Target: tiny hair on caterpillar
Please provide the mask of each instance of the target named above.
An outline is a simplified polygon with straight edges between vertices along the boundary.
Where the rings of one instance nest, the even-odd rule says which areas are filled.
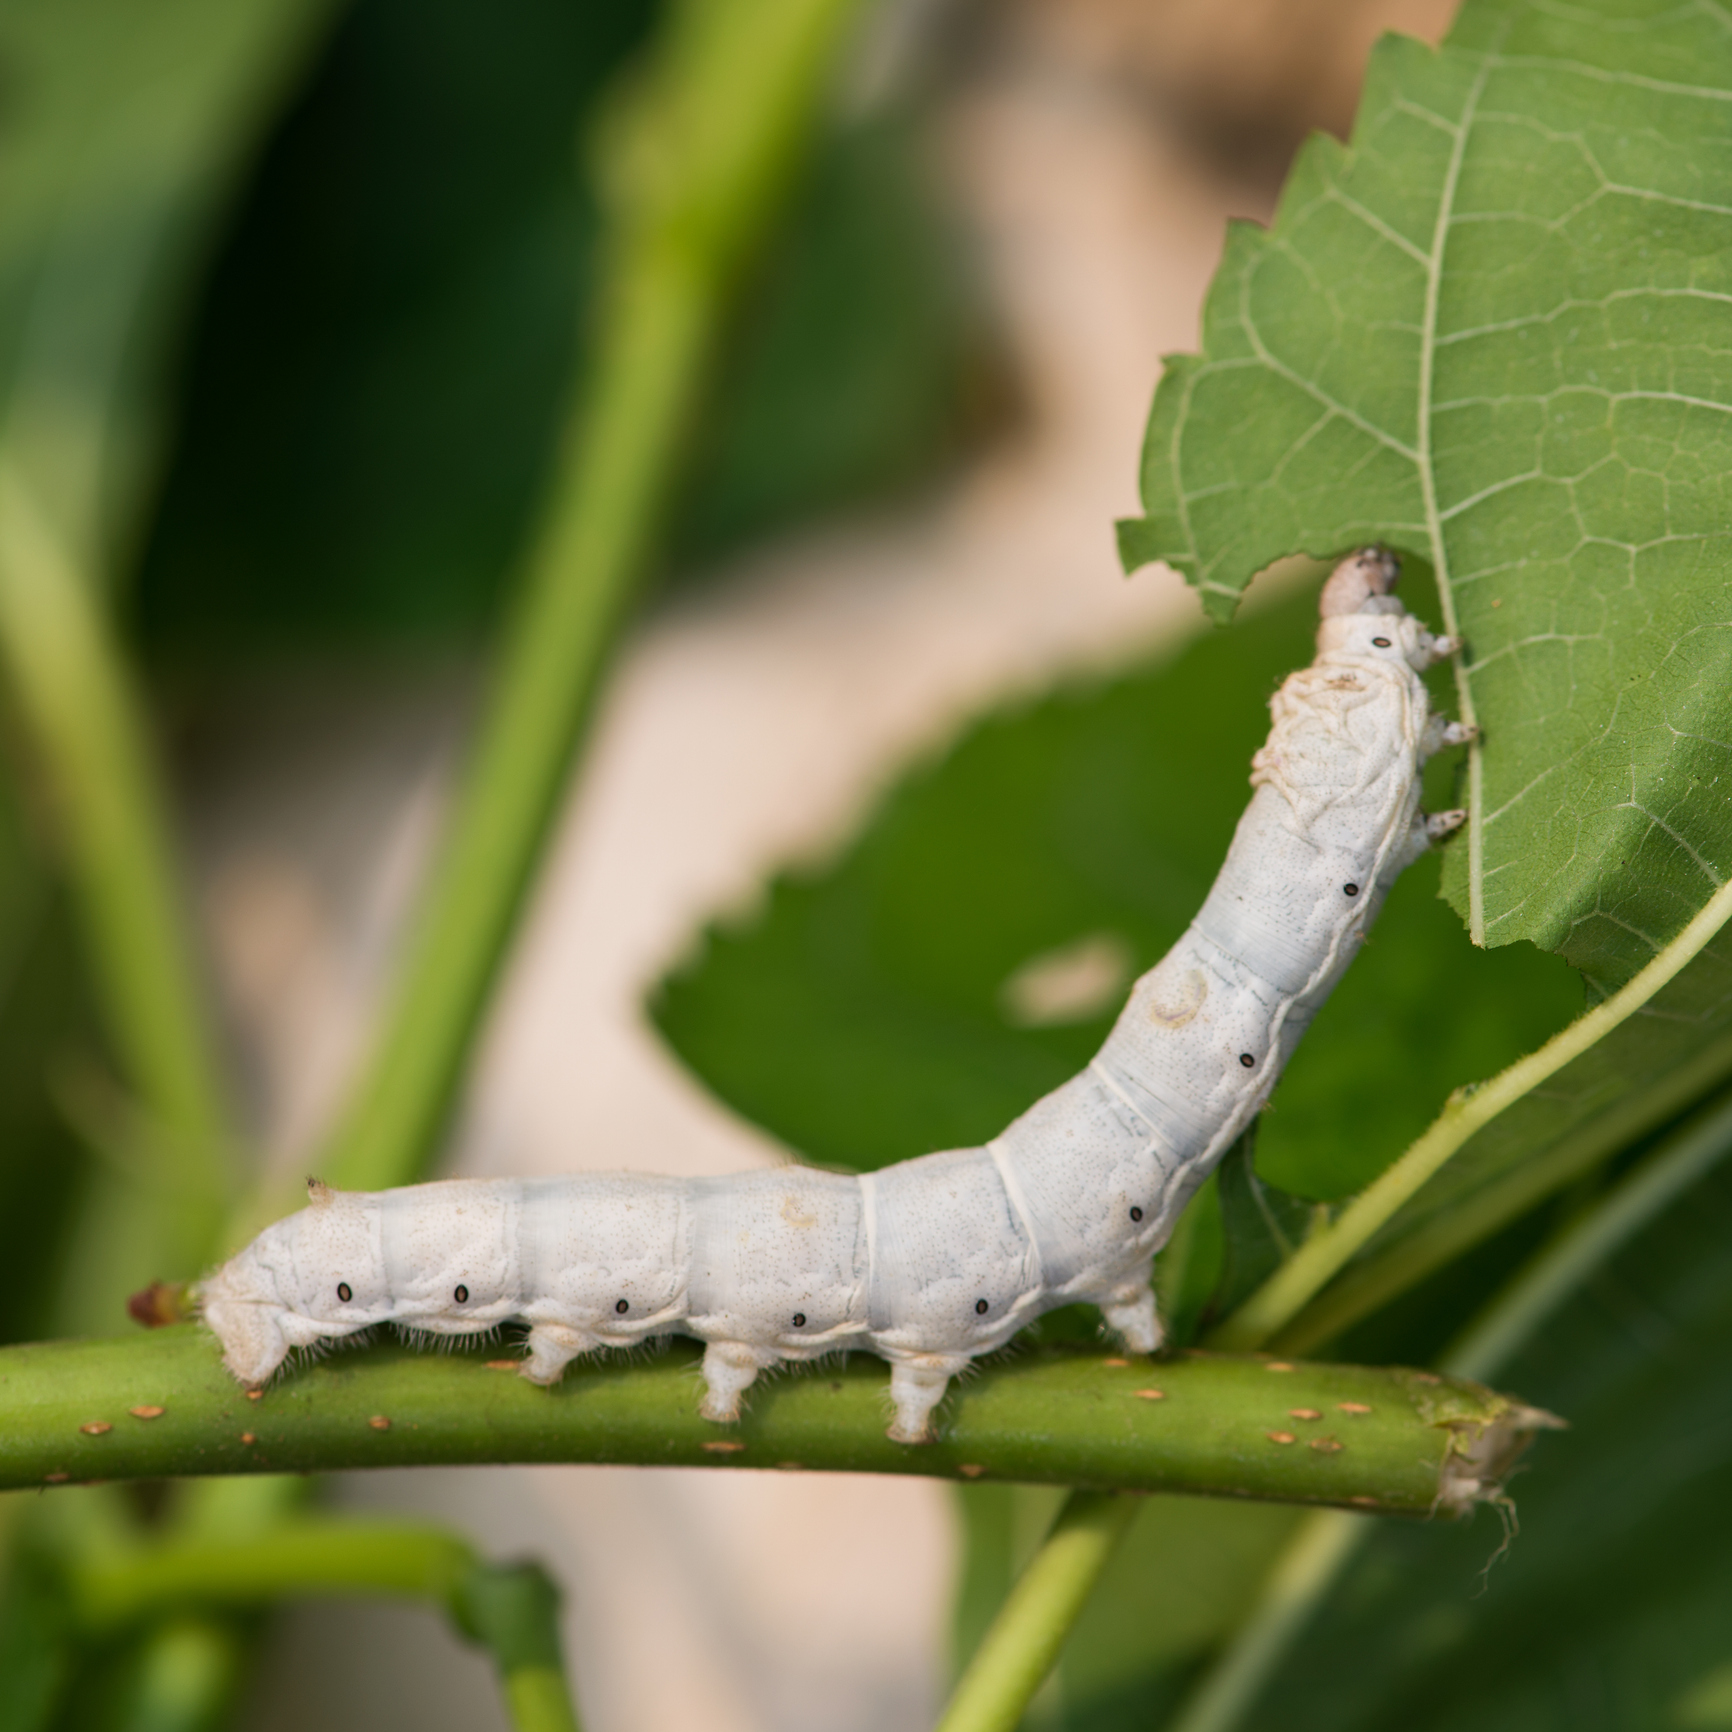
[[[290,1352],[386,1325],[437,1338],[482,1334],[510,1321],[528,1326],[522,1375],[552,1385],[574,1357],[678,1332],[704,1341],[702,1416],[734,1422],[746,1389],[766,1367],[861,1347],[889,1361],[893,1440],[925,1442],[950,1379],[1051,1308],[1087,1301],[1132,1351],[1153,1352],[1162,1344],[1150,1269],[1186,1204],[1262,1105],[1307,1027],[1345,970],[1398,873],[1466,816],[1419,811],[1420,770],[1431,753],[1474,736],[1432,712],[1421,673],[1461,646],[1431,633],[1392,593],[1399,567],[1389,551],[1372,546],[1343,559],[1322,588],[1316,657],[1273,694],[1270,737],[1252,758],[1252,796],[1204,907],[1170,952],[1136,983],[1106,1043],[1081,1073],[1035,1104],[985,1147],[935,1152],[856,1177],[798,1165],[697,1180],[606,1172],[553,1178],[445,1180],[375,1193],[343,1193],[311,1180],[307,1207],[269,1227],[200,1285],[198,1303],[234,1378],[253,1388],[272,1378]]]

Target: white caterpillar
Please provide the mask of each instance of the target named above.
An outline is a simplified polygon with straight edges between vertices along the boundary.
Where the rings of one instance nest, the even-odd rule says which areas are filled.
[[[1298,1040],[1344,970],[1397,873],[1465,816],[1419,812],[1419,770],[1429,753],[1472,735],[1432,714],[1419,673],[1460,646],[1432,635],[1390,593],[1398,566],[1388,553],[1370,548],[1345,559],[1322,590],[1317,656],[1272,698],[1273,732],[1253,760],[1253,796],[1204,908],[1170,953],[1137,983],[1110,1037],[1087,1069],[1034,1106],[986,1147],[935,1153],[856,1178],[799,1166],[698,1181],[611,1174],[540,1180],[454,1180],[365,1195],[312,1184],[309,1207],[268,1229],[202,1284],[202,1312],[237,1380],[255,1386],[271,1377],[291,1349],[389,1324],[438,1335],[467,1335],[516,1319],[530,1325],[522,1375],[551,1385],[575,1356],[676,1331],[705,1340],[703,1416],[730,1422],[760,1369],[861,1346],[891,1361],[892,1439],[921,1442],[951,1377],[1050,1308],[1086,1300],[1134,1351],[1155,1351],[1162,1338],[1150,1284],[1151,1262],[1189,1199],[1267,1097]]]

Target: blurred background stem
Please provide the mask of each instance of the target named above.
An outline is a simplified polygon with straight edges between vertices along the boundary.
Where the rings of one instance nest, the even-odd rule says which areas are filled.
[[[451,828],[371,1061],[324,1155],[321,1174],[337,1185],[368,1190],[414,1181],[429,1165],[560,798],[610,641],[658,538],[686,435],[734,287],[807,152],[852,0],[755,0],[723,8],[685,0],[668,15],[652,64],[620,96],[599,145],[609,232],[595,310],[600,326],[592,375],[574,403],[542,529],[531,549]],[[274,1196],[251,1219],[280,1211]]]
[[[1065,1641],[1106,1566],[1142,1507],[1140,1498],[1122,1493],[1071,1492],[1041,1547],[1024,1570],[969,1663],[939,1723],[938,1732],[1014,1732],[1035,1695],[1056,1664]]]
[[[69,1588],[83,1628],[100,1637],[142,1620],[164,1620],[148,1651],[137,1713],[163,1723],[197,1723],[213,1698],[229,1693],[237,1645],[200,1614],[254,1611],[307,1595],[378,1596],[423,1601],[443,1611],[461,1635],[485,1648],[493,1659],[510,1722],[517,1732],[577,1732],[558,1625],[559,1591],[538,1564],[492,1565],[477,1557],[465,1542],[439,1528],[399,1521],[308,1519],[282,1523],[267,1533],[242,1539],[192,1539],[143,1548],[134,1553],[86,1562],[71,1573]]]
[[[167,1270],[191,1272],[208,1256],[235,1185],[224,1092],[196,968],[162,787],[149,749],[149,729],[94,574],[76,570],[17,469],[0,456],[0,645],[13,695],[30,735],[86,934],[86,948],[109,1035],[155,1134],[161,1165],[154,1188],[166,1203],[149,1229]]]

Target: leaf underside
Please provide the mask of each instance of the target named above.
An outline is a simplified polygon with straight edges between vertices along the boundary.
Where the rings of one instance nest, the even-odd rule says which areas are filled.
[[[1473,829],[1445,866],[1445,893],[1483,944],[1528,940],[1564,955],[1603,993],[1624,982],[1688,921],[1732,865],[1729,690],[1728,473],[1732,463],[1732,20],[1710,7],[1675,8],[1659,0],[1596,0],[1583,5],[1470,0],[1442,50],[1391,37],[1376,49],[1351,147],[1318,137],[1301,154],[1271,230],[1236,224],[1206,307],[1202,354],[1171,359],[1151,413],[1141,479],[1146,516],[1120,526],[1126,565],[1164,559],[1196,585],[1213,617],[1227,619],[1253,573],[1296,550],[1321,556],[1376,538],[1423,557],[1437,570],[1447,624],[1466,638],[1461,704],[1485,729],[1470,792]]]

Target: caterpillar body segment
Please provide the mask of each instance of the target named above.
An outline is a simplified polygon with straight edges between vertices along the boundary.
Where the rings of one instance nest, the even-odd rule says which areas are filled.
[[[202,1284],[201,1310],[237,1380],[255,1386],[272,1377],[290,1351],[385,1324],[433,1335],[470,1335],[512,1320],[530,1325],[523,1375],[550,1385],[576,1356],[677,1331],[705,1340],[703,1416],[728,1423],[761,1369],[859,1346],[891,1362],[892,1438],[923,1441],[951,1377],[1051,1308],[1079,1301],[1095,1304],[1130,1349],[1152,1353],[1162,1340],[1150,1284],[1151,1263],[1189,1199],[1266,1099],[1290,1054],[1351,959],[1398,872],[1466,816],[1419,812],[1419,771],[1430,753],[1473,736],[1432,713],[1420,673],[1460,646],[1432,635],[1391,593],[1396,562],[1379,548],[1344,559],[1323,589],[1316,661],[1289,677],[1271,701],[1272,733],[1252,761],[1253,797],[1203,909],[1169,954],[1137,983],[1103,1048],[1082,1072],[1029,1109],[984,1148],[938,1152],[857,1177],[798,1166],[694,1181],[613,1173],[524,1180],[449,1180],[367,1195],[311,1185],[308,1207],[268,1229]]]

